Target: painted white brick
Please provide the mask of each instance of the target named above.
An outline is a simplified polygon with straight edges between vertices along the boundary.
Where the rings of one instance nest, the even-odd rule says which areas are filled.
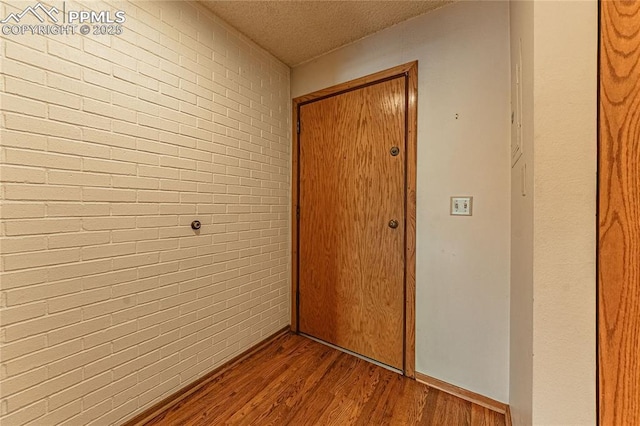
[[[72,341],[59,345],[47,347],[46,349],[29,354],[6,364],[6,371],[9,376],[14,376],[43,366],[47,366],[50,363],[74,354],[74,353],[82,350],[82,341]],[[53,377],[53,375],[48,375],[48,377]]]
[[[52,234],[66,232],[81,231],[82,222],[78,219],[64,219],[44,219],[16,220],[5,223],[5,232],[7,236],[33,235]]]
[[[39,117],[46,117],[46,104],[42,102],[30,100],[23,97],[16,96],[5,94],[0,95],[0,110],[6,111]]]
[[[33,401],[36,401],[47,397],[59,389],[63,389],[74,385],[82,380],[82,373],[80,369],[78,369],[65,374],[43,382],[37,386],[32,386],[24,391],[12,396],[11,398],[7,399],[7,407],[9,412],[13,411],[29,404]]]
[[[122,2],[117,5],[127,11],[127,25],[121,37],[33,37],[8,40],[0,54],[3,67],[1,176],[3,183],[0,236],[2,240],[2,311],[0,319],[3,400],[0,424],[120,424],[288,323],[288,267],[290,128],[289,70],[195,2]],[[196,218],[204,224],[198,235],[188,225]]]
[[[95,333],[88,335],[83,338],[83,343],[85,348],[88,348],[108,342],[111,342],[118,338],[126,335],[135,332],[137,328],[135,321],[131,321],[131,322],[119,324],[106,329],[101,330]]]
[[[24,80],[36,83],[44,84],[46,74],[44,70],[36,68],[26,64],[15,61],[5,61],[3,64],[3,72],[7,75],[20,78]]]
[[[16,425],[23,425],[28,423],[35,419],[39,418],[47,412],[46,401],[43,399],[27,407],[20,410],[14,412],[8,415],[3,417],[3,425],[11,426]]]
[[[55,298],[51,297],[47,299],[48,309],[49,313],[53,313],[95,303],[109,299],[111,295],[111,290],[108,288],[99,288],[99,289],[87,291],[80,291],[74,294]]]
[[[31,253],[23,253],[4,256],[3,262],[5,271],[38,267],[52,265],[56,265],[80,261],[80,250],[76,248],[71,249],[39,251]]]
[[[78,400],[58,409],[50,411],[45,415],[31,422],[27,423],[28,426],[50,425],[59,424],[72,417],[78,414],[82,411],[82,402]]]
[[[95,99],[108,102],[111,97],[109,90],[89,83],[82,82],[76,79],[71,78],[58,74],[47,72],[46,75],[46,79],[47,87],[64,92],[64,96],[68,97],[75,102],[79,99],[78,97]],[[67,104],[58,102],[58,104],[76,108],[80,108],[80,103]],[[53,91],[51,96],[58,91]],[[69,94],[78,95],[78,96],[73,96]]]
[[[110,239],[110,235],[108,231],[101,232],[91,232],[73,233],[54,235],[48,237],[48,247],[52,249],[74,247],[109,243]]]
[[[85,157],[94,157],[108,159],[110,156],[110,148],[91,143],[87,143],[86,137],[84,141],[79,142],[55,138],[48,138],[47,148],[49,152],[61,153],[64,154],[79,155]]]
[[[10,219],[43,218],[45,213],[45,207],[43,204],[21,203],[13,203],[5,201],[0,208],[0,217],[5,220]]]
[[[109,316],[103,316],[101,317],[90,320],[83,321],[67,327],[59,328],[49,332],[47,336],[49,344],[56,344],[80,337],[85,336],[94,332],[108,327],[111,323]],[[83,311],[83,316],[87,317],[87,316]]]
[[[45,152],[21,150],[7,149],[5,152],[5,163],[27,166],[52,168],[57,169],[80,170],[81,160],[79,157],[46,153]]]
[[[39,103],[53,105],[60,105],[76,109],[80,108],[81,98],[77,96],[52,88],[44,87],[40,85],[25,81],[21,79],[9,77],[5,79],[5,92],[21,97],[32,99]]]
[[[43,236],[22,236],[24,237],[8,238],[0,238],[0,252],[4,255],[14,253],[20,253],[44,250],[47,248],[47,239]]]

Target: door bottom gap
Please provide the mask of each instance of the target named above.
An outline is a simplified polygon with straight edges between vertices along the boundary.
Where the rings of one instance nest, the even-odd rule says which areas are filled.
[[[302,332],[298,333],[303,336],[319,343],[348,354],[356,357],[373,364],[391,371],[401,375],[403,375],[403,371],[360,354],[356,353],[344,348],[335,345],[315,337]]]

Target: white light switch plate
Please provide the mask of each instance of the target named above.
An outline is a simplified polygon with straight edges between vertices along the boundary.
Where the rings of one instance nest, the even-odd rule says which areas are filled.
[[[450,215],[461,216],[472,216],[472,207],[473,197],[467,196],[463,196],[461,197],[451,197],[450,211]]]

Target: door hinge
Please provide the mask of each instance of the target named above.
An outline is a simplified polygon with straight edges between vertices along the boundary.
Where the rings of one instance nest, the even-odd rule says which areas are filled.
[[[300,134],[300,120],[298,120],[297,123],[297,134]]]

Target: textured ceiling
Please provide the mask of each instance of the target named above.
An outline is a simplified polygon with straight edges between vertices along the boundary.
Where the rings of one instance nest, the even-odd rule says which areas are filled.
[[[433,0],[411,1],[401,0],[391,1],[351,0],[341,1],[285,0],[258,1],[246,0],[224,1],[204,0],[202,2],[218,16],[288,65],[293,67],[339,47],[400,22],[427,12],[448,3],[448,0]]]

